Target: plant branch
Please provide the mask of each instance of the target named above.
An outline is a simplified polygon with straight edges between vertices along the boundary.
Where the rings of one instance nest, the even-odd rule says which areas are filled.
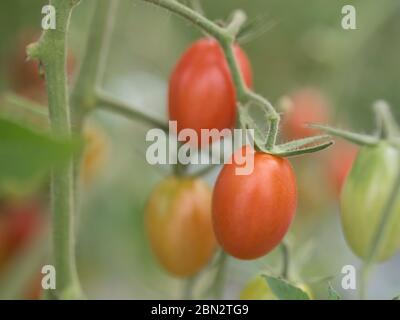
[[[86,113],[92,110],[96,107],[97,100],[96,93],[96,88],[102,80],[105,69],[111,35],[117,4],[117,0],[101,0],[96,3],[92,18],[84,56],[81,64],[79,73],[73,90],[71,96],[73,127],[74,131],[80,133],[83,120]]]
[[[390,108],[386,101],[381,100],[374,103],[373,107],[376,115],[379,122],[378,127],[380,138],[384,139],[388,139],[390,140],[399,136],[400,130],[390,110]]]
[[[224,52],[233,80],[236,90],[238,103],[244,105],[251,103],[255,103],[259,105],[265,110],[268,115],[269,125],[269,131],[267,136],[266,149],[272,149],[275,144],[279,126],[280,116],[268,100],[247,88],[242,77],[239,66],[235,56],[234,45],[237,33],[245,21],[246,16],[242,11],[238,10],[234,12],[232,19],[227,29],[219,26],[200,14],[184,5],[173,0],[142,0],[164,8],[184,18],[212,36],[219,42]]]
[[[289,273],[289,261],[290,263],[289,256],[289,250],[288,245],[284,242],[283,241],[280,245],[280,247],[282,255],[282,270],[281,275],[283,279],[288,279]]]
[[[70,110],[67,93],[66,58],[66,36],[68,29],[71,12],[73,8],[79,1],[51,0],[50,4],[54,6],[56,11],[57,28],[44,31],[39,41],[28,47],[28,56],[40,60],[44,67],[47,87],[49,107],[50,125],[53,135],[67,137],[71,136]],[[81,291],[76,268],[74,241],[74,220],[73,163],[72,158],[66,165],[61,168],[53,170],[51,180],[51,199],[53,218],[53,241],[54,261],[57,274],[57,295],[75,299],[83,297]]]
[[[108,110],[132,119],[142,121],[147,124],[161,129],[167,132],[169,129],[167,124],[160,120],[143,112],[138,110],[138,108],[133,107],[122,101],[116,98],[111,95],[100,90],[97,90],[96,93],[97,99],[97,103],[98,107],[103,109]]]

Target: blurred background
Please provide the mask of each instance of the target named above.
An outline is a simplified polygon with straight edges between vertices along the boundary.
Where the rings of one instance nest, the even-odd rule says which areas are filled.
[[[265,30],[242,44],[253,65],[255,90],[267,98],[282,112],[296,105],[316,105],[325,111],[315,120],[358,131],[371,132],[375,127],[371,106],[376,99],[384,99],[391,105],[396,116],[400,120],[399,62],[400,2],[396,0],[331,1],[327,0],[220,0],[201,0],[206,16],[214,20],[226,19],[234,9],[241,8]],[[160,267],[151,252],[144,231],[143,214],[147,198],[159,180],[168,174],[168,168],[155,168],[147,164],[145,158],[147,126],[99,110],[90,117],[90,127],[94,129],[100,161],[90,168],[82,197],[82,209],[78,218],[77,244],[78,268],[83,287],[89,298],[132,299],[182,299],[187,282],[170,276]],[[166,96],[169,75],[179,57],[193,41],[203,36],[196,28],[167,12],[137,0],[120,0],[107,64],[103,89],[126,102],[167,119]],[[337,194],[345,164],[352,160],[353,147],[339,144],[330,150],[293,160],[300,190],[299,209],[287,239],[291,250],[291,275],[294,281],[308,283],[317,299],[327,298],[327,281],[319,281],[327,277],[344,298],[357,298],[356,290],[341,290],[342,267],[349,264],[358,267],[360,262],[347,247],[339,223]],[[8,0],[0,2],[0,95],[17,93],[39,104],[46,104],[40,88],[22,84],[18,77],[28,81],[30,77],[18,75],[17,60],[25,43],[32,42],[40,27],[42,6],[48,2],[39,0]],[[244,285],[260,271],[280,272],[280,252],[275,251],[266,257],[253,261],[244,261],[228,258],[225,273],[223,297],[237,299]],[[69,69],[71,84],[83,53],[89,23],[95,0],[83,0],[73,13],[69,36]],[[45,213],[48,206],[47,183],[42,183],[27,191],[17,188],[1,192],[2,221],[9,210],[32,211],[31,206],[40,206]],[[371,278],[369,298],[388,299],[400,294],[400,254],[379,266]],[[214,282],[215,270],[209,267],[193,280],[193,297],[207,298],[207,290]],[[341,26],[342,6],[353,3],[357,13],[357,30],[344,30]],[[218,168],[204,178],[212,186],[218,172]],[[289,130],[281,132],[283,141],[296,134]],[[284,97],[291,97],[290,106]]]

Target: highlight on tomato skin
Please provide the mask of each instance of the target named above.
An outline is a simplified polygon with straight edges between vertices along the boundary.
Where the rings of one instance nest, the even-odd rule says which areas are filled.
[[[235,170],[239,165],[233,161],[231,164],[225,164],[217,179],[213,194],[213,225],[217,240],[226,252],[239,259],[254,259],[267,254],[279,244],[287,232],[295,214],[297,203],[297,191],[295,174],[290,163],[287,159],[255,151],[249,146],[245,146],[237,151],[243,154],[254,153],[254,169],[250,175],[237,175]]]
[[[233,128],[235,124],[237,111],[235,87],[223,52],[219,44],[216,40],[209,38],[203,38],[192,44],[183,54],[172,72],[169,82],[168,105],[169,119],[173,121],[177,121],[177,127],[178,133],[185,129],[194,129],[199,137],[198,144],[201,148],[201,129],[216,129],[220,130]],[[234,50],[245,83],[248,87],[252,87],[252,73],[250,63],[244,51],[236,44]]]
[[[169,177],[158,184],[150,196],[145,211],[145,228],[153,253],[161,265],[167,272],[176,277],[190,277],[197,273],[210,262],[216,248],[216,242],[212,227],[211,216],[211,190],[201,179]]]
[[[293,140],[308,137],[317,134],[319,131],[315,129],[307,127],[307,124],[313,123],[320,124],[327,124],[330,120],[330,106],[326,99],[317,89],[311,88],[304,88],[306,89],[301,89],[295,92],[283,100],[283,107],[284,111],[282,119],[282,132],[287,139]]]

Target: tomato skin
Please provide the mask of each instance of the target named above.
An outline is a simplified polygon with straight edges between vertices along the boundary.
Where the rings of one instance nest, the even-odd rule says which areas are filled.
[[[178,277],[189,277],[201,270],[212,258],[216,245],[216,241],[212,230],[211,213],[211,190],[201,179],[169,177],[158,185],[150,197],[146,210],[145,222],[147,234],[153,251],[161,265],[171,274]]]
[[[213,196],[213,226],[218,241],[225,251],[238,259],[255,259],[268,253],[280,242],[286,233],[295,214],[297,202],[297,192],[295,175],[289,161],[286,159],[255,151],[254,158],[254,171],[248,175],[236,175],[235,170],[239,165],[234,162],[225,165],[220,173],[215,186]],[[237,150],[243,154],[254,151],[249,145]]]
[[[287,138],[292,140],[304,138],[316,134],[318,131],[312,128],[308,128],[306,125],[310,123],[325,124],[329,121],[329,106],[325,99],[317,90],[309,88],[310,89],[303,89],[295,93],[290,97],[291,101],[291,105],[286,111],[283,116],[282,127],[282,131]]]
[[[205,38],[199,40],[190,46],[180,59],[177,64],[171,75],[169,83],[169,116],[170,120],[177,121],[177,128],[178,132],[186,128],[194,129],[197,133],[199,138],[198,144],[200,145],[201,129],[216,129],[221,130],[227,128],[229,129],[234,127],[236,119],[236,94],[235,89],[228,65],[225,59],[224,54],[219,44],[216,40],[209,38]],[[252,75],[250,63],[244,51],[236,44],[234,48],[236,57],[246,85],[252,87]]]
[[[347,178],[341,194],[341,220],[347,242],[354,253],[363,259],[367,258],[371,243],[380,221],[384,212],[384,207],[391,192],[400,168],[400,151],[385,142],[380,142],[377,146],[369,147],[362,147]],[[384,261],[394,255],[396,251],[400,249],[400,196],[398,194],[391,217],[393,218],[388,222],[388,228],[384,236],[381,249],[378,253],[376,259],[378,261]]]
[[[42,227],[43,227],[44,221],[42,214],[43,208],[41,204],[35,201],[23,201],[21,202],[13,202],[9,203],[3,208],[4,220],[3,219],[7,251],[10,255],[20,250],[24,246],[36,235],[40,232]]]
[[[30,243],[39,233],[43,231],[46,222],[43,213],[44,208],[42,203],[36,199],[26,199],[24,200],[6,200],[0,207],[0,273],[16,255]]]
[[[269,286],[266,280],[259,274],[248,282],[243,289],[240,294],[240,300],[278,300],[276,296],[272,291]],[[313,299],[313,294],[310,288],[305,284],[301,283],[299,284],[295,284],[297,287],[307,293],[310,299]]]

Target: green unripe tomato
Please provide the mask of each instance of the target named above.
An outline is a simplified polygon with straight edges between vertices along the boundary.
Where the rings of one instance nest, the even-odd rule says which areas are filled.
[[[386,142],[381,142],[377,145],[372,147],[362,147],[357,157],[343,188],[341,195],[341,219],[346,239],[348,244],[355,254],[361,258],[366,259],[370,250],[374,236],[384,213],[384,208],[392,191],[397,176],[400,169],[400,151]],[[396,199],[394,207],[384,235],[382,239],[382,244],[377,253],[375,260],[382,261],[389,259],[400,247],[400,193]]]
[[[279,300],[276,296],[272,291],[268,285],[267,281],[259,274],[249,281],[245,286],[241,292],[240,297],[241,300]],[[307,293],[310,299],[314,298],[310,288],[305,284],[296,284],[297,287]]]

